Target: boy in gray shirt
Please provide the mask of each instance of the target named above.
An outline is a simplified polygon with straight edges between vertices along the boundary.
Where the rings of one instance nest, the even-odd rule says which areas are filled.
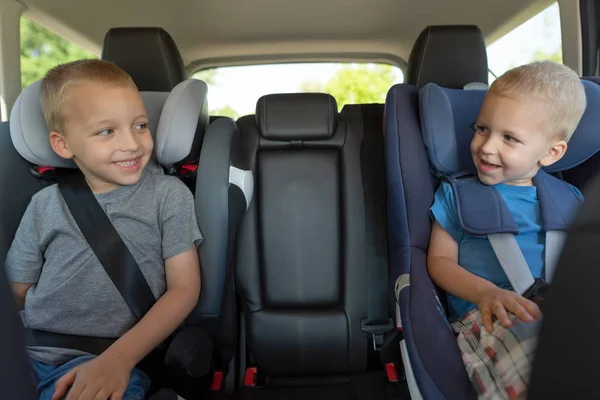
[[[98,60],[86,60],[61,65],[51,70],[41,84],[41,102],[45,119],[50,130],[49,139],[54,151],[61,157],[74,160],[92,191],[139,266],[157,301],[140,321],[136,318],[100,263],[76,224],[56,185],[45,188],[33,196],[18,229],[5,263],[26,328],[73,335],[118,339],[98,357],[77,350],[34,346],[27,348],[38,379],[38,394],[42,400],[59,399],[66,395],[66,399],[143,399],[150,385],[148,376],[134,366],[172,333],[196,305],[200,290],[200,269],[196,246],[203,240],[196,222],[193,195],[181,181],[146,167],[154,149],[143,102],[130,76],[113,64]]]

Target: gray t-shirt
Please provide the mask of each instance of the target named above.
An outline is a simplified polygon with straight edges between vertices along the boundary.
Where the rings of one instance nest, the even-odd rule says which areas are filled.
[[[5,263],[10,281],[34,284],[27,293],[24,309],[21,313],[24,324],[29,328],[68,334],[113,338],[121,336],[138,322],[84,238],[63,200],[57,185],[52,185],[34,195],[24,215],[10,249]],[[179,179],[146,169],[137,184],[120,187],[110,192],[96,195],[97,199],[138,264],[156,298],[164,294],[166,287],[164,260],[181,253],[203,240],[197,224],[194,200],[191,192]],[[69,349],[29,347],[30,357],[46,363],[63,363],[83,352]]]

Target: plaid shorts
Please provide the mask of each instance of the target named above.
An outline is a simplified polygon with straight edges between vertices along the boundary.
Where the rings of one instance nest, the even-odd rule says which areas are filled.
[[[537,343],[541,326],[541,320],[528,323],[521,322],[515,315],[509,314],[513,324],[510,328],[504,328],[498,321],[494,321],[492,333],[487,332],[483,326],[479,309],[474,309],[452,324],[452,328],[457,335],[457,341],[466,370],[480,400],[513,399],[526,392],[528,387],[534,353]]]

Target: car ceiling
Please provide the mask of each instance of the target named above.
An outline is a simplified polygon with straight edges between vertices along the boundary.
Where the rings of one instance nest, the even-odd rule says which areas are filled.
[[[205,66],[260,62],[268,60],[291,61],[305,57],[310,60],[325,59],[358,58],[362,55],[373,60],[397,62],[401,59],[406,60],[416,37],[429,24],[476,24],[481,28],[488,43],[492,42],[548,6],[553,1],[505,0],[309,0],[296,1],[274,0],[105,0],[99,1],[77,0],[21,0],[27,7],[26,15],[42,25],[99,54],[104,35],[109,28],[127,26],[161,26],[172,35],[188,65]]]

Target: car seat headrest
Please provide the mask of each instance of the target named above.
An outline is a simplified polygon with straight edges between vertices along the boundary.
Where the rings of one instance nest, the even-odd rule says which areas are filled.
[[[178,84],[171,92],[165,102],[158,125],[155,145],[157,158],[162,165],[168,167],[185,160],[196,162],[199,156],[201,141],[209,123],[209,116],[207,98],[208,86],[203,80],[189,79]]]
[[[140,92],[149,118],[149,128],[155,141],[154,151],[156,159],[164,166],[169,167],[185,159],[190,153],[196,137],[197,127],[208,124],[208,114],[206,108],[207,85],[203,81],[195,80],[186,80],[177,85],[170,93],[160,92]],[[10,126],[11,138],[15,148],[24,159],[36,165],[63,168],[75,168],[76,166],[72,160],[66,160],[57,155],[51,148],[48,137],[49,131],[44,119],[40,102],[40,80],[25,88],[18,97],[11,111],[10,120]]]
[[[463,90],[443,88],[435,84],[428,84],[419,91],[419,101],[420,119],[423,137],[432,169],[439,175],[455,173],[476,173],[470,150],[470,143],[473,137],[474,133],[471,127],[478,117],[486,92],[482,90]],[[600,107],[600,86],[590,82],[582,80],[587,98],[587,107],[581,120],[575,132],[569,141],[567,151],[561,160],[543,169],[550,173],[564,171],[579,165],[592,156],[600,149],[600,121],[597,117],[597,111]]]
[[[338,114],[336,101],[331,95],[322,93],[295,93],[293,94],[274,94],[261,97],[257,102],[256,115],[256,121],[262,135],[265,139],[277,141],[294,141],[325,140],[330,138],[336,129]]]
[[[488,66],[486,45],[481,31],[477,26],[469,25],[439,25],[426,27],[418,37],[411,51],[407,67],[406,83],[416,86],[420,88],[429,83],[435,83],[443,87],[459,89],[471,82],[480,82],[488,85]]]
[[[101,58],[114,63],[127,72],[132,78],[140,91],[156,91],[169,92],[179,83],[187,79],[187,73],[180,53],[172,37],[162,28],[138,27],[112,28],[106,33],[103,45]]]
[[[600,77],[598,76],[585,76],[587,77],[582,77],[582,79],[593,82],[599,85],[600,85]]]

